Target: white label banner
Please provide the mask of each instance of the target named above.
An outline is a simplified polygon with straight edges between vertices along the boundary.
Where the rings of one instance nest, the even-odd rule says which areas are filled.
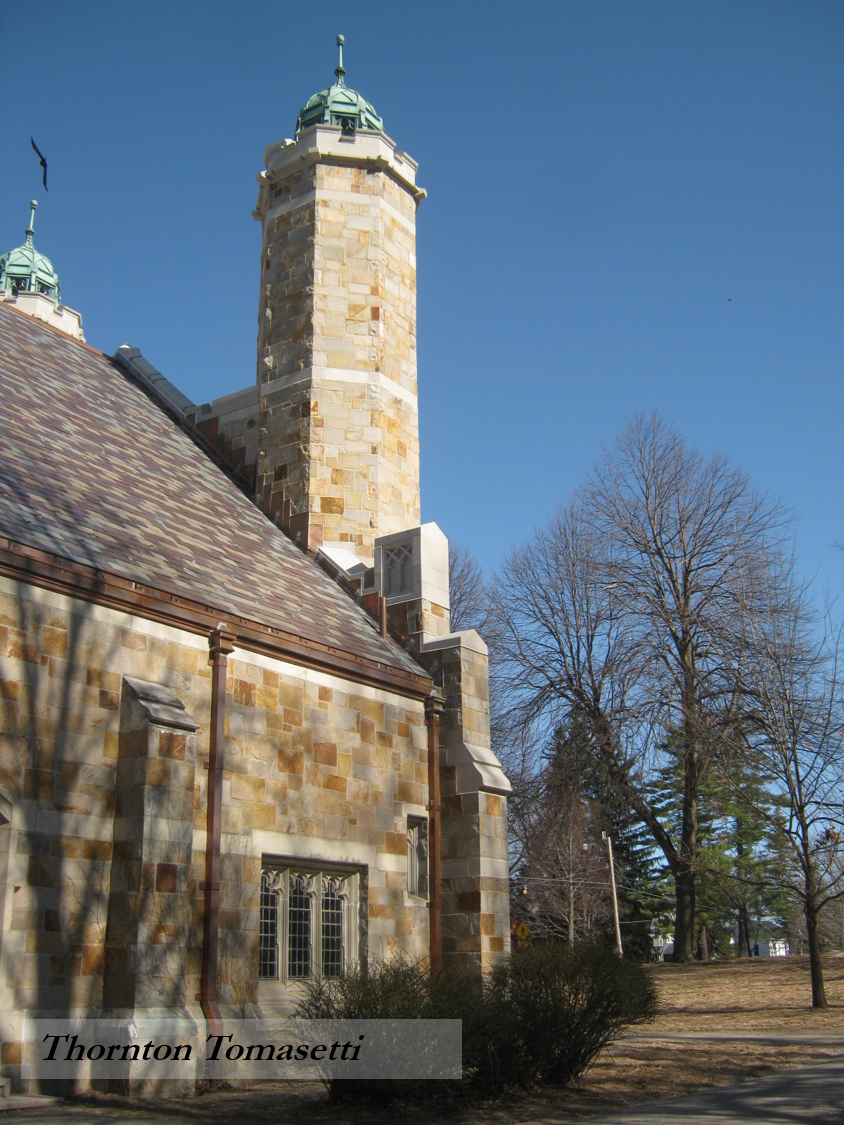
[[[462,1022],[458,1020],[311,1020],[295,1018],[225,1020],[215,1026],[184,1017],[137,1017],[122,1019],[63,1019],[25,1018],[23,1026],[22,1079],[125,1079],[186,1081],[194,1077],[232,1082],[283,1079],[456,1079],[462,1074]]]

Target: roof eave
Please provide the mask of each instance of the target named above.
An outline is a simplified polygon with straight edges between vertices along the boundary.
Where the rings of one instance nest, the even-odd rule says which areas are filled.
[[[198,603],[107,572],[0,537],[0,574],[84,601],[125,612],[206,637],[223,619],[234,636],[237,647],[331,674],[417,700],[423,700],[431,693],[432,681],[421,668],[418,676],[386,662],[380,662],[233,614],[227,610]]]

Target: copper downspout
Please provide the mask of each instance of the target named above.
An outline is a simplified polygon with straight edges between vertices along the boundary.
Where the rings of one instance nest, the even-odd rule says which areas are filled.
[[[432,972],[437,973],[442,967],[442,913],[441,890],[441,834],[440,801],[439,740],[440,716],[443,709],[443,699],[434,689],[425,701],[425,712],[428,737],[428,763],[429,811],[428,834],[429,874],[429,898],[430,960]]]
[[[222,1022],[217,997],[217,977],[222,795],[227,664],[227,657],[233,650],[234,636],[222,622],[209,635],[209,663],[212,669],[210,743],[208,770],[207,816],[205,863],[202,958],[199,1000],[204,1015],[209,1024],[216,1025]]]
[[[385,641],[388,637],[388,627],[387,600],[383,595],[379,595],[379,617],[380,635]]]

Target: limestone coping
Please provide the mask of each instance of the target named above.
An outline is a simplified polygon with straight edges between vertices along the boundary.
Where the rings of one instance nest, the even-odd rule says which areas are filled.
[[[448,765],[456,768],[456,785],[458,793],[481,791],[503,796],[507,796],[512,790],[512,786],[505,774],[497,757],[491,749],[463,741],[447,747],[446,760]]]
[[[438,650],[462,648],[488,656],[488,646],[475,629],[467,629],[454,632],[425,642],[422,649],[425,653]]]
[[[320,162],[366,167],[385,171],[412,195],[418,205],[428,193],[416,184],[417,163],[408,154],[397,149],[395,143],[385,133],[359,129],[353,137],[343,137],[341,127],[321,124],[302,131],[297,140],[283,139],[265,149],[265,170],[257,175],[262,187],[267,183],[275,181],[298,168]],[[260,199],[258,211],[262,210]]]
[[[154,725],[174,728],[194,732],[201,726],[186,710],[184,703],[173,691],[166,686],[124,675],[123,681],[134,692],[142,709]]]

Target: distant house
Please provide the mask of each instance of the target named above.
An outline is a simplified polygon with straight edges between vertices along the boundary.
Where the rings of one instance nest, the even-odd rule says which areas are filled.
[[[674,948],[674,941],[673,934],[663,935],[659,934],[654,937],[652,949],[652,956],[655,961],[663,961],[668,960],[672,957]]]
[[[788,940],[773,926],[768,927],[763,924],[754,934],[750,943],[751,957],[784,957],[789,955],[791,951]],[[731,945],[735,946],[737,942],[737,933],[731,937]]]

